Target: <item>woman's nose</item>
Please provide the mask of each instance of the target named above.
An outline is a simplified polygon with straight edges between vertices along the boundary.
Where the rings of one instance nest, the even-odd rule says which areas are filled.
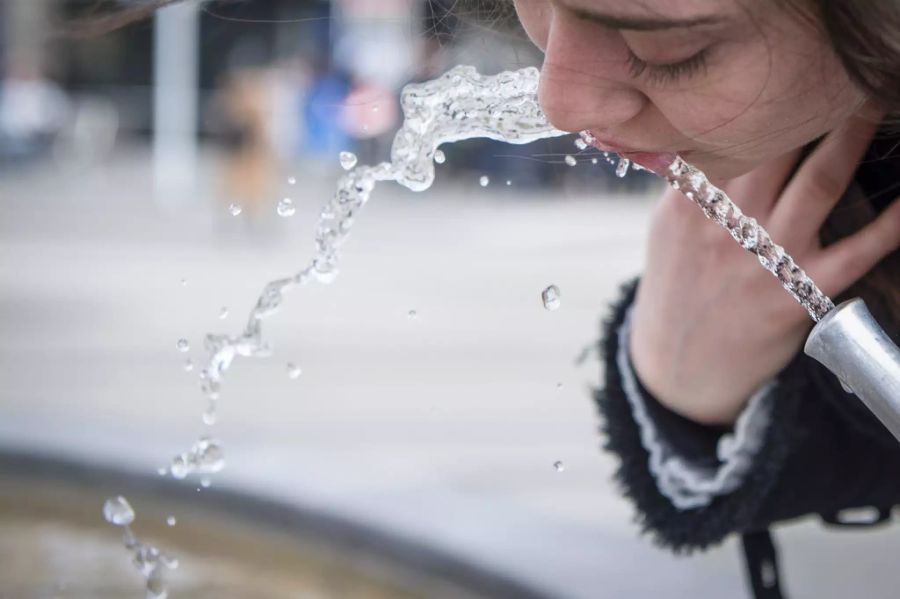
[[[627,51],[619,35],[615,32],[555,11],[546,42],[543,65],[539,88],[539,101],[547,117],[554,126],[562,130],[575,132],[587,129],[610,130],[628,121],[640,113],[647,99],[641,92],[630,84],[626,63]]]

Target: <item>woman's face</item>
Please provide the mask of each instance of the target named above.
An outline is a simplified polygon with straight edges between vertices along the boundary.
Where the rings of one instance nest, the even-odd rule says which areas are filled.
[[[746,173],[760,163],[798,147],[827,132],[860,107],[864,96],[849,80],[847,74],[823,37],[809,24],[766,0],[516,0],[516,10],[530,38],[545,54],[540,87],[540,103],[554,126],[567,131],[591,130],[602,149],[643,152],[677,152],[718,182]]]

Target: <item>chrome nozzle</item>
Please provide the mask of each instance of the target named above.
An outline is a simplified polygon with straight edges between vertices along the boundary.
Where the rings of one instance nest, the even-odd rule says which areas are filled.
[[[900,350],[874,319],[861,298],[855,298],[847,301],[834,308],[813,328],[807,339],[804,350],[806,354],[820,362],[839,379],[846,390],[855,394],[878,418],[900,442]]]

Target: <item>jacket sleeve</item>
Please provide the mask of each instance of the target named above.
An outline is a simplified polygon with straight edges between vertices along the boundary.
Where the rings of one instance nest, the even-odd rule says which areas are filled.
[[[814,513],[830,516],[849,507],[872,506],[883,509],[900,503],[900,446],[855,397],[843,391],[829,372],[802,353],[751,398],[733,427],[714,427],[698,424],[665,408],[643,387],[632,369],[627,347],[630,313],[638,282],[626,283],[603,328],[599,354],[605,363],[603,386],[594,392],[607,448],[621,460],[615,476],[625,495],[636,505],[639,523],[657,542],[678,552],[702,549],[719,542],[732,532],[742,533],[763,529],[772,523]]]

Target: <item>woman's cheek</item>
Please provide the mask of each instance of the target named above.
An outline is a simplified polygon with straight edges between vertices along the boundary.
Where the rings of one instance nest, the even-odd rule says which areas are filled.
[[[766,96],[767,77],[763,73],[758,77],[752,76],[752,69],[747,66],[739,71],[743,76],[735,76],[730,73],[719,75],[711,70],[707,80],[690,86],[686,85],[657,93],[649,92],[648,96],[672,126],[685,137],[703,146],[712,147],[734,146],[752,137],[759,137],[767,127],[772,127],[772,103]]]

